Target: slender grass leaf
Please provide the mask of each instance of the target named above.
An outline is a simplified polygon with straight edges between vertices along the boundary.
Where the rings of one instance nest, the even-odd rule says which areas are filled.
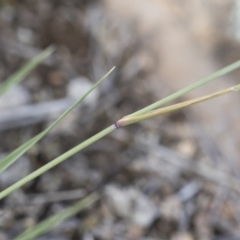
[[[67,208],[61,212],[57,214],[52,216],[40,223],[24,232],[16,238],[13,240],[28,240],[35,239],[42,234],[46,233],[54,227],[62,222],[66,219],[76,214],[81,211],[85,208],[89,206],[93,203],[99,199],[98,193],[94,193],[86,197],[74,205],[70,207]]]
[[[142,114],[146,113],[160,107],[161,106],[173,100],[178,98],[191,91],[213,80],[230,72],[235,70],[240,67],[240,60],[239,60],[228,66],[223,68],[204,78],[184,88],[164,98],[144,108],[129,115],[127,116],[138,116]]]
[[[161,108],[151,111],[147,113],[136,116],[128,116],[123,118],[118,121],[117,120],[116,126],[121,127],[136,123],[144,120],[158,116],[164,114],[181,109],[192,105],[195,104],[214,98],[230,93],[235,92],[240,90],[240,85],[236,85],[236,86],[231,87],[202,97],[196,98],[186,101],[176,104],[166,107]]]
[[[1,96],[9,89],[21,81],[35,68],[43,61],[52,54],[55,49],[53,46],[50,46],[38,55],[32,59],[15,73],[5,80],[0,86],[0,96]]]
[[[79,104],[99,85],[102,81],[108,77],[110,73],[114,70],[115,67],[114,67],[97,82],[81,97],[70,107],[55,121],[46,129],[42,132],[25,143],[19,147],[11,153],[2,159],[0,161],[0,173],[2,172],[12,164],[21,156],[35,144],[41,139],[54,127],[69,113]]]
[[[7,188],[1,192],[0,193],[0,199],[4,198],[5,197],[15,190],[19,188],[28,182],[32,180],[41,175],[55,166],[64,161],[78,152],[97,141],[116,129],[116,127],[114,124],[105,129],[78,145],[61,155],[45,165],[33,172],[19,181]]]

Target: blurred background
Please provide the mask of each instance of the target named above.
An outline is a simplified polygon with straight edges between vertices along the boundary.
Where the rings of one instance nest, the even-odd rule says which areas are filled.
[[[5,79],[43,49],[52,44],[57,47],[56,52],[21,83],[6,93],[0,100],[0,152],[2,157],[44,129],[112,67],[116,66],[114,73],[48,135],[12,166],[0,175],[0,188],[4,189],[122,117],[150,104],[239,59],[240,55],[240,4],[238,0],[190,0],[147,0],[97,0],[68,1],[58,0],[13,0],[9,1],[1,0],[0,5],[0,82]],[[11,194],[0,203],[0,240],[12,239],[21,232],[63,209],[93,191],[101,192],[101,200],[83,212],[67,220],[39,239],[60,240],[76,239],[91,240],[131,239],[153,240],[162,239],[185,240],[229,240],[240,239],[240,207],[239,203],[240,185],[240,125],[239,94],[233,94],[118,130]],[[239,71],[235,71],[181,98],[181,101],[206,94],[239,83]]]

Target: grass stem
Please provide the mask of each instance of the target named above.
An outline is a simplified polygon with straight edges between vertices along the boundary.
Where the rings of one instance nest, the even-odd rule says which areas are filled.
[[[1,192],[0,193],[0,199],[4,198],[5,197],[15,190],[19,188],[28,182],[32,180],[41,175],[52,168],[83,149],[102,138],[110,133],[116,129],[115,125],[112,125],[107,128],[96,134],[80,144],[71,149],[65,153],[56,158],[47,164],[38,169],[19,181],[9,187]]]
[[[193,90],[205,84],[210,82],[215,79],[228,73],[240,67],[240,60],[239,60],[225,67],[194,83],[170,95],[146,107],[127,116],[138,116],[142,114],[146,113],[160,107],[165,104],[176,99]]]
[[[214,98],[233,92],[238,91],[240,90],[240,85],[236,85],[236,86],[225,89],[208,95],[190,100],[186,101],[166,107],[151,111],[145,114],[144,114],[137,116],[127,116],[123,118],[116,122],[116,126],[121,127],[135,123],[164,114],[170,112],[178,110],[194,104],[198,103]]]

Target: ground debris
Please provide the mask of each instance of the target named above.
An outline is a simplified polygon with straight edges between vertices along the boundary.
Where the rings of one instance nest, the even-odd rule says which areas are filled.
[[[233,13],[238,20],[236,10],[231,6],[237,6],[236,1],[212,0],[193,2],[143,0],[59,1],[37,0],[33,2],[25,0],[0,3],[0,77],[2,82],[26,62],[46,47],[53,44],[57,47],[56,52],[18,85],[0,99],[0,153],[10,152],[43,130],[109,70],[116,65],[115,71],[78,107],[48,135],[8,169],[0,175],[0,188],[5,188],[119,119],[154,102],[233,61],[239,58],[239,43],[235,24],[228,22]],[[239,174],[239,110],[235,105],[240,99],[235,95],[235,99],[230,97],[169,114],[118,130],[13,193],[1,202],[0,217],[0,240],[10,240],[25,230],[69,206],[92,191],[98,191],[101,197],[98,203],[60,224],[36,240],[68,240],[72,239],[97,240],[169,240],[240,239]],[[240,81],[237,71],[218,83],[183,97],[179,101]],[[228,25],[234,26],[234,39]]]

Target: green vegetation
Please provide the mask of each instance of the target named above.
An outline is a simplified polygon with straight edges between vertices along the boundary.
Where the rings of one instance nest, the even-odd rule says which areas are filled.
[[[240,60],[218,71],[199,81],[192,84],[173,94],[121,119],[114,124],[110,126],[71,149],[35,171],[11,186],[3,190],[0,194],[0,199],[2,199],[25,184],[34,179],[75,154],[90,145],[107,135],[119,127],[134,123],[169,112],[213,98],[220,96],[227,93],[240,90],[240,85],[205,96],[167,107],[154,110],[167,103],[182,96],[187,93],[215,79],[240,67]],[[60,213],[51,217],[46,220],[27,230],[14,240],[34,239],[38,236],[48,231],[57,224],[58,224],[67,218],[75,214],[99,199],[99,195],[97,193],[93,193],[74,205],[66,209]],[[104,76],[87,92],[67,110],[53,123],[45,130],[19,147],[7,156],[0,160],[0,173],[2,172],[39,141],[68,114],[79,104],[112,72],[114,68],[113,68]],[[0,95],[6,92],[9,88],[18,83],[32,70],[53,52],[53,48],[51,46],[29,62],[21,69],[6,80],[0,87]]]

